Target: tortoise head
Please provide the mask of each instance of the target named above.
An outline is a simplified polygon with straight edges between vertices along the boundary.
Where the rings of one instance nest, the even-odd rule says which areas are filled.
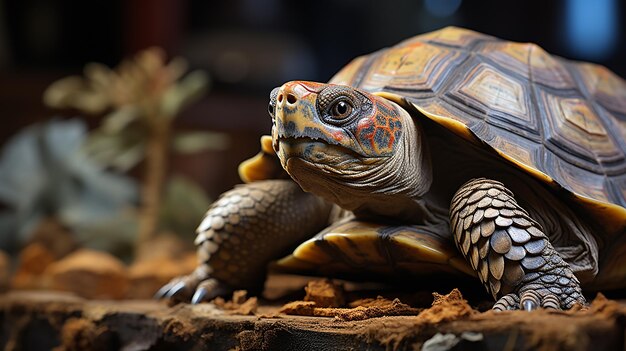
[[[304,190],[314,193],[349,210],[357,210],[373,203],[372,197],[379,194],[382,199],[389,196],[418,196],[426,191],[430,185],[430,169],[424,169],[423,155],[418,128],[407,111],[396,104],[381,97],[347,86],[300,81],[293,81],[271,91],[269,111],[273,121],[272,133],[273,147],[283,167]]]

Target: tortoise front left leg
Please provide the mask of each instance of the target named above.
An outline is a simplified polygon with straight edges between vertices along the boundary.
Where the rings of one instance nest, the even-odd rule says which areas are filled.
[[[174,279],[159,290],[155,297],[165,297],[180,301],[190,301],[194,303],[210,300],[216,296],[225,295],[237,289],[247,289],[252,295],[262,291],[268,262],[283,256],[296,245],[313,236],[328,224],[332,209],[332,205],[313,195],[305,192],[292,180],[264,180],[241,185],[225,193],[211,206],[199,227],[197,239],[199,265],[193,273]]]
[[[451,226],[457,246],[473,268],[477,271],[478,276],[487,289],[497,301],[493,308],[499,310],[523,308],[529,310],[541,307],[553,309],[569,309],[576,303],[585,303],[578,280],[574,275],[570,266],[565,262],[554,248],[538,223],[516,202],[511,191],[499,182],[486,179],[474,179],[463,185],[454,196],[450,208]]]

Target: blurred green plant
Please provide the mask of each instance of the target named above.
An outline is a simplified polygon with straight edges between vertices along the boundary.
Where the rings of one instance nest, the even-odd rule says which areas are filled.
[[[98,164],[92,161],[81,152],[81,148],[87,136],[87,127],[82,120],[54,120],[29,126],[11,138],[4,147],[0,159],[0,200],[6,208],[0,215],[0,249],[13,251],[26,242],[41,220],[48,217],[56,217],[67,227],[76,234],[79,241],[83,242],[93,226],[106,226],[109,232],[124,233],[126,225],[118,220],[120,214],[137,202],[137,185],[131,178],[105,170]]]
[[[85,151],[89,157],[104,165],[125,171],[144,161],[138,240],[138,246],[152,239],[156,233],[167,169],[168,156],[171,150],[182,152],[194,152],[209,148],[218,149],[226,147],[228,140],[221,134],[209,132],[173,132],[172,122],[180,112],[203,95],[209,86],[209,77],[201,71],[194,71],[184,75],[188,68],[186,61],[177,57],[167,63],[163,50],[152,48],[139,53],[134,57],[121,62],[114,70],[101,64],[91,63],[85,67],[84,76],[70,76],[54,83],[44,92],[44,102],[51,107],[76,109],[87,114],[104,115],[102,123],[87,140]]]
[[[196,234],[195,230],[199,222],[211,204],[210,200],[206,195],[203,189],[189,179],[179,175],[174,175],[167,183],[164,193],[163,203],[160,209],[159,216],[159,229],[168,232],[176,233],[187,238],[191,244]]]

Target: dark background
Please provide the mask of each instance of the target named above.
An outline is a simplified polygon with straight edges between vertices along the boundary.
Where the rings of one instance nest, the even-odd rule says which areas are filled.
[[[209,95],[177,120],[178,128],[215,130],[228,133],[233,141],[229,150],[175,157],[173,167],[198,181],[213,196],[237,183],[236,164],[258,151],[258,137],[270,130],[266,109],[268,93],[274,87],[288,80],[299,79],[325,81],[352,58],[393,44],[405,38],[449,25],[462,26],[510,40],[534,42],[556,55],[604,64],[622,76],[626,76],[626,41],[624,33],[624,5],[618,0],[500,1],[456,0],[405,0],[401,1],[353,0],[332,1],[258,0],[211,1],[207,0],[94,0],[88,1],[36,0],[8,0],[0,3],[0,146],[13,134],[26,125],[56,115],[41,104],[42,91],[53,81],[64,76],[79,73],[87,62],[96,61],[112,66],[125,57],[152,45],[163,46],[170,55],[181,55],[188,59],[193,67],[207,70],[212,75],[212,87]]]

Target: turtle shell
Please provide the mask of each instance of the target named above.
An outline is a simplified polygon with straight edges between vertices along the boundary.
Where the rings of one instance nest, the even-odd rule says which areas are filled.
[[[626,82],[606,68],[595,64],[570,61],[551,55],[535,44],[512,42],[460,28],[448,27],[443,29],[411,38],[389,48],[355,59],[333,77],[329,83],[348,85],[383,96],[407,108],[412,108],[462,137],[490,148],[513,164],[541,180],[567,193],[601,222],[610,234],[624,233],[626,226],[626,110]]]

